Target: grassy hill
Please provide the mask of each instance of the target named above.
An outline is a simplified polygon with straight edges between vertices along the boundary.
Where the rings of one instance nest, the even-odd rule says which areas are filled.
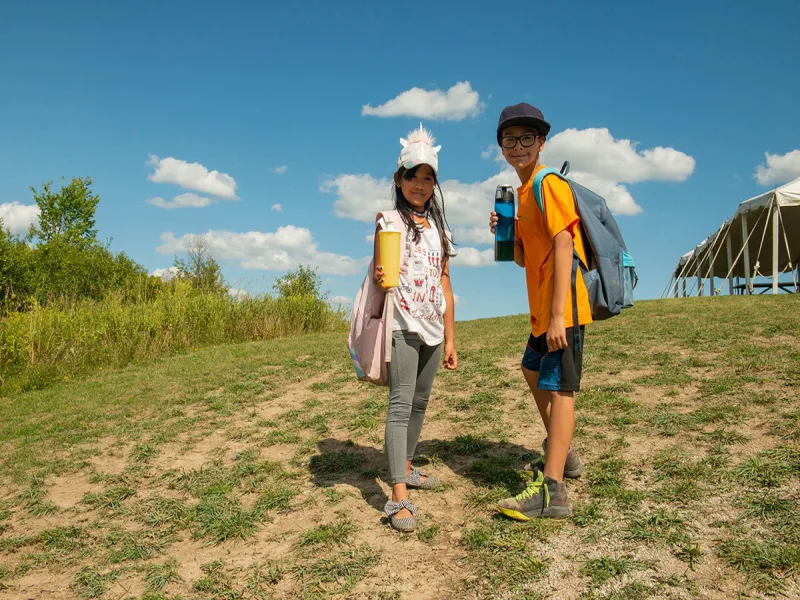
[[[387,390],[356,383],[342,333],[316,334],[265,342],[214,347],[95,374],[86,379],[0,398],[0,598],[256,599],[261,598],[703,598],[800,597],[800,296],[688,299],[640,303],[621,317],[589,327],[582,393],[577,398],[576,445],[588,467],[580,480],[567,484],[575,515],[567,520],[520,524],[494,514],[494,500],[520,491],[525,481],[517,467],[538,456],[544,431],[518,368],[528,329],[526,316],[457,323],[458,371],[438,374],[416,461],[447,483],[440,491],[411,493],[423,516],[418,532],[404,536],[387,527],[381,511],[389,489],[382,447]]]

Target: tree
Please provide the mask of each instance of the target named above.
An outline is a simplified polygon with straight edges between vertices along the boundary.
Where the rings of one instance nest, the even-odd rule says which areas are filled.
[[[31,265],[32,250],[25,242],[5,229],[2,218],[0,218],[0,309],[0,313],[14,309],[24,304],[27,295],[31,292],[33,279]]]
[[[300,297],[311,297],[321,300],[325,300],[328,294],[322,292],[322,281],[316,270],[308,266],[299,265],[298,269],[294,271],[289,271],[282,277],[276,280],[273,287],[281,298]]]
[[[179,276],[188,280],[195,289],[207,293],[225,293],[225,285],[220,266],[212,256],[210,250],[210,242],[206,236],[200,235],[192,235],[185,238],[184,246],[188,255],[187,261],[175,258],[174,265],[179,270]]]
[[[69,185],[64,188],[63,179],[61,190],[57,193],[51,191],[52,181],[43,184],[41,192],[31,187],[34,199],[40,210],[38,227],[31,225],[28,238],[38,238],[42,244],[46,244],[54,240],[60,240],[70,245],[86,248],[96,243],[96,233],[94,215],[100,198],[92,193],[91,187],[92,181],[88,176],[81,178],[73,178]]]

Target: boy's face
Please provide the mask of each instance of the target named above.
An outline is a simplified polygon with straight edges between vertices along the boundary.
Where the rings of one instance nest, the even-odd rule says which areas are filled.
[[[501,139],[504,143],[502,147],[502,153],[507,162],[518,171],[528,168],[533,167],[538,159],[540,153],[544,146],[545,138],[538,135],[536,129],[525,125],[510,126],[501,132]],[[513,147],[507,149],[505,141],[508,136],[520,137],[527,134],[537,136],[533,144],[528,147],[524,147],[521,140],[517,139]]]

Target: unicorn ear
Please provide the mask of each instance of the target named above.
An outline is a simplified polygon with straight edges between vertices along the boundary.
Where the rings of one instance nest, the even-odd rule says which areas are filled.
[[[438,153],[441,150],[442,146],[440,145],[433,148],[434,153]]]
[[[402,138],[400,138],[400,142],[401,146],[405,148],[406,147],[408,146],[408,142],[406,139]]]

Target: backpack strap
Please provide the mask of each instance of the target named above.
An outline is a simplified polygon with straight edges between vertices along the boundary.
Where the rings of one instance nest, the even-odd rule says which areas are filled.
[[[571,273],[571,291],[573,323],[573,353],[578,349],[580,342],[580,327],[578,317],[577,294],[577,273],[580,266],[580,259],[574,250]],[[538,171],[534,177],[532,187],[536,203],[544,215],[544,211],[542,189],[542,184],[545,177],[552,174],[557,176],[563,180],[568,182],[567,178],[557,169],[547,167]]]
[[[557,169],[547,167],[538,171],[534,177],[532,187],[535,199],[542,213],[544,214],[542,188],[542,184],[545,177],[552,174],[556,175],[565,181],[567,181],[566,177],[561,174]]]
[[[388,221],[392,221],[397,229],[399,231],[405,236],[407,229],[405,223],[400,215],[399,211],[393,209],[391,210],[384,210],[379,212],[378,215],[382,215],[384,219]],[[376,225],[378,224],[379,218],[376,214]]]

